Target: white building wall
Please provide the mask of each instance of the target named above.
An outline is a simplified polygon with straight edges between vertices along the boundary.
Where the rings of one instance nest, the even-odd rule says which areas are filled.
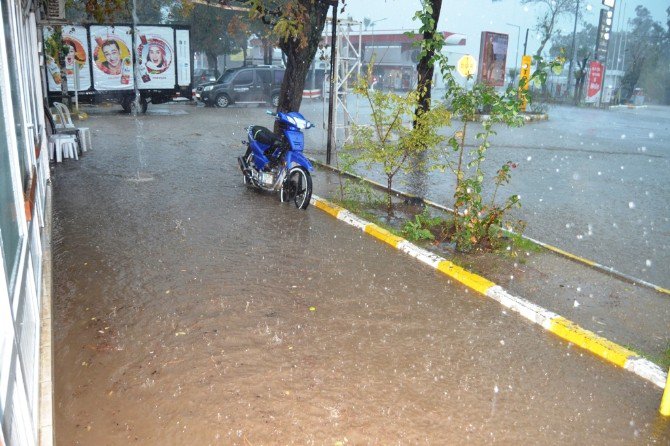
[[[40,314],[45,290],[43,286],[43,255],[47,247],[44,242],[44,226],[47,220],[46,209],[49,170],[39,62],[36,17],[34,12],[37,2],[32,0],[2,0],[0,27],[0,174],[0,184],[5,190],[0,197],[0,258],[0,444],[13,445],[35,445],[40,443]]]

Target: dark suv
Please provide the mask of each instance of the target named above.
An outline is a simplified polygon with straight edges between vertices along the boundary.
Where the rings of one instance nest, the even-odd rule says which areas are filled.
[[[271,66],[249,66],[226,70],[221,77],[214,82],[208,82],[198,86],[195,93],[196,100],[201,101],[208,105],[213,105],[224,108],[233,103],[269,103],[276,107],[278,104],[281,85],[285,72],[284,68]]]

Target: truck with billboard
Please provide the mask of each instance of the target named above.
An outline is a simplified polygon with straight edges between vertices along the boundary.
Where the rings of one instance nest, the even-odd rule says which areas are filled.
[[[190,29],[186,26],[155,25],[60,25],[61,46],[55,41],[58,35],[53,27],[47,26],[43,28],[45,77],[50,104],[62,97],[63,72],[67,81],[67,90],[72,95],[76,94],[80,102],[97,103],[105,101],[114,101],[118,103],[129,113],[137,103],[143,113],[150,102],[156,104],[172,101],[175,97],[191,98],[192,68],[190,45]],[[60,64],[59,48],[65,53],[64,66]]]

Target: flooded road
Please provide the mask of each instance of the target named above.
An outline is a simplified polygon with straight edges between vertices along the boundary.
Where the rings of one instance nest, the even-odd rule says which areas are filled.
[[[278,197],[245,189],[236,164],[244,129],[258,109],[215,110],[172,105],[137,119],[112,112],[93,114],[87,123],[94,133],[94,149],[78,160],[57,165],[54,176],[54,322],[56,435],[58,444],[106,445],[427,444],[549,443],[668,444],[670,425],[657,417],[660,390],[567,344],[401,254],[311,207],[305,212],[280,203]]]

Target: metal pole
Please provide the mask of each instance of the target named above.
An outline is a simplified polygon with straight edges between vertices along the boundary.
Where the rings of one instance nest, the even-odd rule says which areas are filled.
[[[331,52],[330,75],[329,107],[328,118],[328,136],[326,158],[326,164],[330,165],[333,145],[334,141],[333,116],[335,101],[335,91],[336,85],[335,80],[337,67],[335,61],[337,46],[337,18],[338,2],[333,3],[332,31],[331,40]]]
[[[73,67],[74,73],[74,78],[75,100],[75,107],[77,115],[79,115],[79,104],[78,100],[79,80],[79,73],[78,64],[75,58],[74,61]]]
[[[603,72],[602,76],[600,93],[598,96],[598,107],[600,108],[602,105],[602,100],[604,92],[606,81],[607,65],[609,54],[610,39],[607,39],[605,55],[603,63]],[[612,19],[614,16],[614,8],[606,8],[612,12]],[[613,27],[610,30],[610,38],[612,34],[611,30]],[[611,102],[611,97],[610,100]]]
[[[523,54],[526,55],[527,53],[527,47],[528,39],[529,29],[527,28],[525,36],[524,46],[524,50]]]
[[[569,96],[569,94],[571,81],[573,69],[573,62],[576,56],[576,31],[578,19],[579,5],[579,0],[577,0],[576,4],[574,25],[573,29],[572,40],[572,54],[570,59],[568,75],[566,88]]]
[[[517,74],[517,77],[519,74],[519,67],[520,67],[518,55],[519,50],[520,38],[520,26],[509,23],[507,23],[508,26],[512,26],[517,28],[517,45],[515,59],[515,66]],[[513,82],[516,80],[514,79],[511,81]]]

